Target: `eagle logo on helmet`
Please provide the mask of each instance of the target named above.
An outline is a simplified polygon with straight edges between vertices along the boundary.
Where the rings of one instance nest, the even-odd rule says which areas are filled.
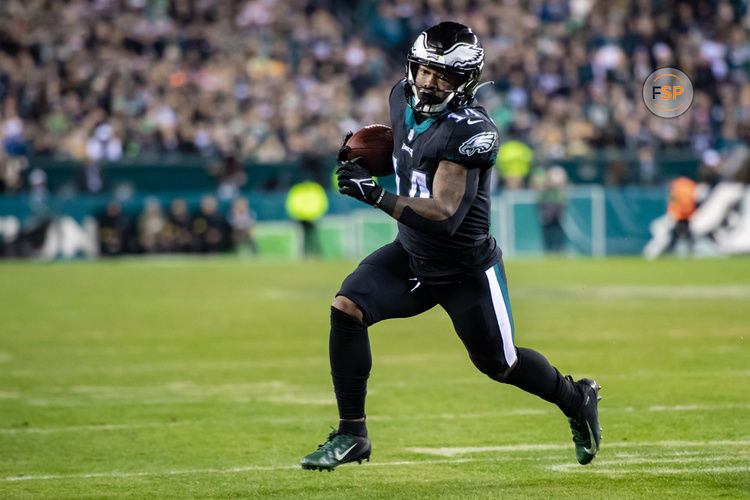
[[[449,49],[441,53],[428,46],[426,32],[420,34],[410,51],[410,56],[429,61],[434,61],[437,63],[450,68],[470,68],[483,66],[484,50],[479,46],[461,42],[455,44]]]
[[[494,132],[482,132],[473,136],[460,145],[459,152],[467,156],[472,156],[475,154],[482,154],[491,151],[497,139],[497,134]]]
[[[484,50],[480,47],[469,45],[470,44],[458,43],[447,52],[445,53],[446,61],[448,61],[448,54],[455,52],[455,56],[448,63],[448,65],[459,68],[476,66],[483,62],[483,56]]]

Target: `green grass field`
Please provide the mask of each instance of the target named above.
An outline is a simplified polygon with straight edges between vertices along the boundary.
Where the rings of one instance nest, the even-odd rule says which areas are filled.
[[[566,374],[594,377],[603,386],[600,416],[604,432],[603,447],[591,467],[576,464],[567,422],[556,408],[519,390],[493,382],[474,369],[443,310],[434,309],[417,318],[388,321],[370,328],[374,364],[367,407],[373,452],[371,463],[344,465],[332,473],[300,470],[298,460],[321,443],[336,420],[327,356],[329,304],[339,284],[355,264],[350,262],[306,262],[294,264],[227,260],[155,259],[81,263],[0,262],[0,498],[158,497],[321,498],[749,498],[750,489],[750,259],[645,262],[639,259],[510,261],[507,265],[518,345],[538,349]]]

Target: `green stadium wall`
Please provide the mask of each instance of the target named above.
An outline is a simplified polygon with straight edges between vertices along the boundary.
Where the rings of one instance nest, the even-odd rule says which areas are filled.
[[[650,238],[649,223],[666,212],[667,188],[644,188],[640,187],[606,188],[595,185],[573,186],[567,190],[568,201],[563,223],[566,235],[566,253],[595,256],[639,254]],[[317,224],[317,237],[322,256],[328,258],[358,258],[394,239],[396,232],[396,223],[375,209],[370,209],[352,199],[328,191],[329,211]],[[493,196],[491,231],[500,243],[506,257],[539,255],[543,254],[542,233],[536,210],[537,193],[529,190],[499,192]],[[285,214],[285,194],[243,190],[242,195],[247,197],[259,220],[256,232],[260,254],[296,258],[302,255],[303,240],[300,225]],[[90,216],[95,217],[104,210],[111,195],[77,195],[73,196],[51,196],[43,203],[26,196],[0,196],[0,217],[16,217],[23,226],[45,216],[69,216],[79,222]],[[191,210],[196,210],[205,191],[170,191],[166,192],[136,193],[121,202],[125,213],[133,218],[140,212],[148,198],[157,198],[165,209],[174,197],[185,197]],[[220,200],[219,208],[225,213],[231,200]]]

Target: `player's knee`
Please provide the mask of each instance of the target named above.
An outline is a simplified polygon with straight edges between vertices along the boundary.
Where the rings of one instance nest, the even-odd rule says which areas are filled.
[[[505,383],[513,367],[508,367],[507,364],[495,359],[481,358],[476,358],[472,357],[472,361],[479,370],[490,378],[499,382]]]
[[[363,320],[363,314],[360,308],[352,301],[348,298],[342,295],[335,296],[335,298],[332,305],[333,307],[362,322]]]

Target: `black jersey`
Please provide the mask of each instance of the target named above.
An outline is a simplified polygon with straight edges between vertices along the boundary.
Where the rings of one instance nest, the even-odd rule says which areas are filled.
[[[393,158],[398,194],[402,196],[432,198],[432,183],[440,161],[446,159],[470,168],[480,169],[478,193],[463,221],[453,236],[422,232],[399,222],[398,240],[411,257],[411,267],[417,276],[427,281],[453,281],[468,273],[484,270],[495,262],[500,253],[495,240],[490,234],[490,173],[498,152],[498,130],[482,106],[475,103],[417,123],[414,111],[406,104],[403,79],[393,87],[390,96],[390,114],[394,138],[394,151]]]

